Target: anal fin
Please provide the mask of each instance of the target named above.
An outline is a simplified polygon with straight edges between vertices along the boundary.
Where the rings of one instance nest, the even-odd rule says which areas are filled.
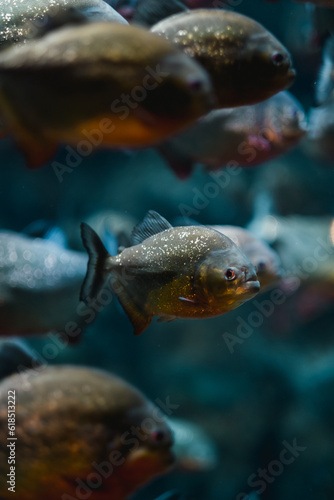
[[[11,104],[10,99],[8,99],[4,90],[0,86],[0,133],[3,131],[8,134],[12,134],[19,149],[20,149],[26,160],[28,167],[35,168],[45,165],[54,155],[57,149],[57,145],[53,142],[48,141],[36,131],[32,131],[32,127],[22,123],[20,114]]]
[[[147,314],[132,298],[127,292],[125,287],[117,280],[113,284],[113,288],[122,307],[129,318],[134,328],[134,333],[136,336],[139,335],[148,327],[152,320],[153,315]]]
[[[16,138],[16,142],[26,161],[27,166],[32,169],[35,169],[43,166],[50,161],[55,154],[57,150],[57,146],[53,144],[43,143],[35,141],[32,139],[28,139]]]
[[[193,160],[182,154],[174,150],[172,145],[161,145],[157,147],[160,154],[168,165],[178,178],[182,180],[188,179],[192,174],[195,168],[195,164]]]

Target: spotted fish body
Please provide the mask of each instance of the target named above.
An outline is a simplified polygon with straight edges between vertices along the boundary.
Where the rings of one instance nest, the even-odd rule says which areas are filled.
[[[287,51],[279,41],[261,25],[248,17],[231,11],[215,9],[199,9],[177,14],[162,21],[152,27],[151,31],[158,34],[195,59],[205,68],[211,77],[220,108],[227,108],[251,104],[265,100],[280,91],[289,88],[295,79],[295,72],[292,68],[291,58]]]
[[[109,21],[127,25],[127,21],[103,0],[16,0],[0,0],[0,51],[8,47],[15,43],[24,43],[28,40],[38,35],[39,31],[48,21],[56,16],[74,9],[81,14],[89,21]]]
[[[254,296],[259,290],[260,286],[253,266],[247,258],[229,238],[209,228],[192,226],[174,228],[158,214],[151,211],[135,230],[134,246],[125,249],[116,257],[109,256],[94,231],[86,225],[82,225],[83,242],[90,256],[87,275],[82,290],[81,299],[86,300],[92,297],[107,279],[133,324],[136,334],[140,334],[149,324],[154,316],[159,316],[163,321],[178,318],[207,318],[218,316],[236,308]]]
[[[0,443],[7,442],[8,391],[15,391],[17,452],[15,496],[21,500],[53,500],[79,498],[88,492],[95,500],[123,500],[140,486],[159,474],[165,473],[175,460],[171,451],[172,435],[160,411],[136,389],[121,379],[106,372],[82,367],[58,366],[30,370],[7,378],[0,383]],[[8,471],[7,457],[9,449],[2,445],[0,449],[0,476],[5,478]],[[0,486],[0,498],[11,499],[14,493],[8,491],[6,481],[1,481]],[[134,428],[139,430],[137,437],[133,432]],[[150,429],[144,424],[150,421]]]

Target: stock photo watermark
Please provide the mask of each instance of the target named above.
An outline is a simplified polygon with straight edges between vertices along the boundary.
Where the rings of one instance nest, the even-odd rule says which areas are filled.
[[[249,487],[254,489],[252,493],[247,494],[243,493],[238,494],[235,500],[251,500],[252,496],[251,496],[254,492],[260,495],[266,491],[267,487],[275,481],[277,477],[281,476],[284,472],[287,466],[291,465],[298,459],[301,454],[307,450],[307,447],[298,444],[297,439],[293,439],[292,444],[285,440],[282,442],[283,446],[278,458],[271,461],[267,466],[267,468],[258,468],[256,472],[252,474],[248,477],[247,484]]]

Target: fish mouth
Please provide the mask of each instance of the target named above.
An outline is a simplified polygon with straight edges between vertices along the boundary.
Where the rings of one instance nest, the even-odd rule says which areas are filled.
[[[244,291],[245,291],[248,293],[254,294],[259,292],[260,290],[260,283],[257,279],[253,278],[251,279],[246,281],[243,286]]]
[[[143,461],[154,461],[157,465],[159,464],[163,469],[167,469],[171,467],[175,464],[176,458],[174,453],[171,448],[167,448],[162,450],[151,450],[147,448],[139,448],[136,450],[131,451],[127,458],[127,463],[135,463]]]
[[[296,78],[296,73],[295,69],[291,68],[287,71],[286,76],[286,87],[284,88],[289,88],[294,82]]]

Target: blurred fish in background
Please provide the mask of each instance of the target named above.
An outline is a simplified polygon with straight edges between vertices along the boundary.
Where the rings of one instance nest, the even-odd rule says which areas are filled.
[[[289,53],[281,43],[268,31],[260,24],[250,18],[235,12],[216,9],[199,9],[172,16],[152,26],[151,31],[172,43],[191,57],[197,60],[208,72],[211,77],[218,103],[217,107],[224,108],[253,104],[264,100],[281,91],[290,87],[294,81],[296,76]]]
[[[293,296],[286,306],[288,311],[287,317],[291,319],[293,325],[297,322],[306,322],[320,316],[333,307],[334,295],[334,275],[333,271],[334,245],[334,229],[333,217],[311,217],[293,216],[287,217],[267,216],[252,227],[263,239],[273,246],[280,257],[285,272],[281,286],[287,296]]]
[[[133,491],[156,475],[166,472],[175,463],[171,449],[173,442],[171,432],[160,410],[150,402],[136,389],[121,379],[106,372],[81,367],[60,366],[56,367],[46,367],[36,372],[32,370],[6,378],[0,383],[0,415],[1,443],[6,440],[8,412],[8,394],[14,393],[16,426],[15,433],[20,444],[20,460],[17,459],[15,492],[24,500],[54,499],[64,496],[88,494],[96,498],[121,500],[127,498]],[[5,458],[7,448],[0,447],[0,470],[3,478],[6,474],[8,462]],[[12,492],[8,490],[6,482],[0,484],[0,493],[3,498],[11,498]],[[148,420],[154,424],[149,430],[146,424]]]
[[[51,240],[29,237],[23,234],[1,230],[0,235],[0,336],[47,334],[52,331],[67,333],[74,341],[78,339],[79,325],[84,325],[83,310],[80,317],[80,303],[79,299],[81,283],[85,275],[87,258],[83,252],[75,252],[58,245]],[[77,327],[73,329],[73,325],[77,322]]]
[[[306,117],[301,105],[289,92],[282,92],[263,102],[249,106],[212,111],[187,130],[159,146],[159,151],[178,176],[183,177],[193,172],[195,164],[203,164],[208,170],[215,170],[231,164],[243,166],[258,165],[284,153],[297,144],[302,139],[306,132]]]
[[[312,108],[309,113],[309,130],[304,145],[305,152],[315,158],[321,161],[333,163],[334,159],[334,122],[333,118],[334,100],[334,34],[327,38],[324,48],[323,55],[323,62],[316,87],[316,94],[315,96],[316,106]]]
[[[190,124],[212,108],[214,101],[210,82],[206,73],[197,63],[175,49],[168,43],[143,29],[111,23],[91,23],[78,27],[63,27],[38,40],[26,43],[24,47],[15,47],[0,54],[0,111],[6,128],[13,133],[30,166],[35,167],[42,165],[51,159],[60,143],[71,144],[80,149],[70,153],[77,157],[84,156],[98,146],[121,147],[138,147],[153,144]],[[140,90],[139,98],[133,93],[135,88]],[[60,86],[57,78],[61,70],[62,77]],[[25,89],[23,96],[22,85]]]

